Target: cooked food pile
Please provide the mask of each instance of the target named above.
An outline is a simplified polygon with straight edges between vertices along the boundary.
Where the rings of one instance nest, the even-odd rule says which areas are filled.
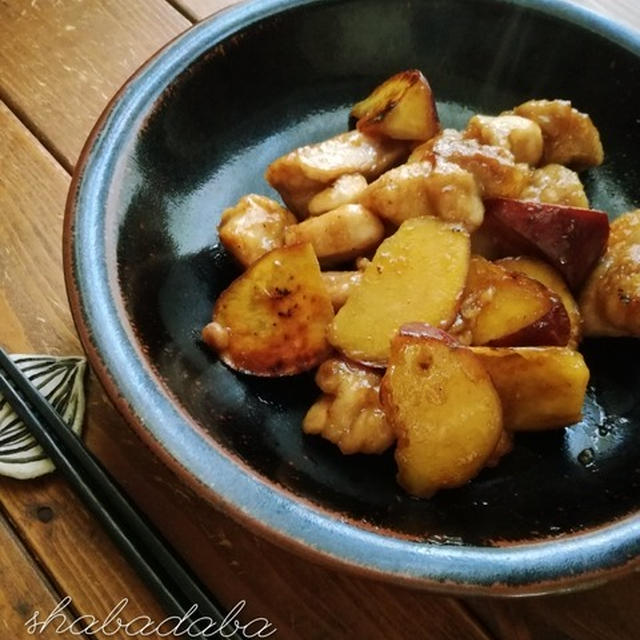
[[[514,432],[562,428],[579,422],[590,373],[578,348],[583,336],[640,336],[640,210],[626,213],[610,224],[607,213],[591,209],[577,171],[603,163],[601,138],[590,117],[563,100],[531,100],[497,116],[474,115],[464,130],[442,129],[429,83],[418,70],[393,75],[351,110],[354,129],[325,141],[296,149],[269,165],[265,178],[279,193],[285,206],[262,195],[248,195],[222,214],[218,234],[223,245],[246,270],[217,298],[212,321],[203,330],[203,339],[231,369],[258,376],[288,376],[314,369],[321,394],[301,425],[306,433],[319,435],[336,444],[344,454],[379,454],[394,446],[400,485],[413,496],[429,497],[441,489],[461,486],[511,451]]]

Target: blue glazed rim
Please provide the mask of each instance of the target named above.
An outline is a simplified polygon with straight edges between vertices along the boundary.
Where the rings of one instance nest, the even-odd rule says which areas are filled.
[[[151,370],[140,365],[139,351],[120,302],[116,275],[109,272],[106,217],[109,188],[117,172],[118,157],[128,137],[169,84],[198,57],[223,40],[251,24],[287,10],[336,0],[264,0],[239,4],[205,20],[172,41],[145,64],[121,89],[102,115],[86,143],[74,175],[67,202],[64,238],[65,279],[74,321],[93,366],[114,403],[140,435],[165,462],[200,493],[246,525],[286,547],[370,577],[406,583],[448,593],[496,595],[534,595],[592,586],[640,564],[640,513],[592,531],[537,543],[500,547],[462,547],[410,541],[359,528],[276,485],[269,483],[214,443],[176,403]],[[566,20],[599,34],[640,57],[640,34],[589,11],[560,0],[513,0],[508,2]]]

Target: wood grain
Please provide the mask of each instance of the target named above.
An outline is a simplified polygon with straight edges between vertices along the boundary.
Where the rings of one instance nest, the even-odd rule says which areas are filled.
[[[243,0],[173,0],[174,4],[193,20],[201,20],[216,12],[239,3]]]
[[[0,340],[10,351],[58,354],[81,354],[65,299],[60,250],[63,208],[70,177],[22,125],[4,104],[0,102],[0,238],[3,238],[0,267],[0,307],[9,310],[0,326]],[[72,494],[61,478],[53,476],[27,483],[0,478],[0,503],[26,542],[57,582],[62,592],[71,596],[80,612],[104,616],[127,593],[135,593],[135,601],[127,611],[131,616],[145,614],[163,617],[162,611],[92,517]],[[43,523],[37,513],[44,507],[49,508],[52,518]]]
[[[593,590],[578,593],[520,600],[469,599],[469,604],[496,636],[505,640],[548,640],[552,639],[573,640],[635,640],[639,637],[640,619],[640,575],[636,574]]]
[[[635,29],[640,31],[640,3],[636,0],[567,0],[574,4],[598,12]],[[176,6],[192,19],[200,20],[230,5],[236,4],[241,0],[173,0]]]
[[[28,1],[0,1],[0,97],[25,119],[43,142],[67,168],[72,167],[91,128],[111,96],[142,63],[169,40],[189,26],[190,22],[164,0],[138,0],[131,2],[116,0],[34,0]]]
[[[3,517],[0,515],[0,594],[0,638],[20,638],[28,636],[25,622],[37,611],[41,612],[38,621],[43,621],[61,599],[41,573],[30,554],[17,538]],[[58,620],[51,626],[46,628],[37,636],[43,640],[67,640],[74,637],[84,639],[85,635],[75,636],[68,632],[57,634],[54,629],[60,624],[65,624],[62,620]],[[64,615],[67,625],[73,621],[73,616]]]

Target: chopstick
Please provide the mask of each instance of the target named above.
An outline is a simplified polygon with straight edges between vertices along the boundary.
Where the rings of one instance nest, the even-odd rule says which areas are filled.
[[[225,629],[223,637],[238,640],[245,636],[239,633],[235,621],[227,620],[225,626],[225,612],[178,557],[165,540],[130,502],[103,467],[84,445],[78,436],[70,430],[57,413],[0,346],[0,391],[58,469],[109,533],[170,616],[185,617],[186,622],[178,628],[183,631],[191,624],[189,637],[200,638],[216,636],[213,630]],[[195,604],[197,609],[188,614]]]

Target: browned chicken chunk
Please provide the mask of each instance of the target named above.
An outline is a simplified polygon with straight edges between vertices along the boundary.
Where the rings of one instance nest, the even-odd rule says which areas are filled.
[[[438,217],[446,221],[462,223],[469,232],[479,227],[483,220],[484,208],[477,183],[473,175],[456,164],[440,160],[435,163],[428,161],[418,162],[402,165],[387,172],[370,185],[362,195],[360,201],[374,213],[398,226],[407,219],[427,215]]]
[[[309,215],[316,216],[336,208],[342,205],[347,204],[355,203],[367,187],[367,182],[363,175],[355,173],[343,175],[327,188],[315,195],[309,203],[308,208]]]
[[[571,102],[564,100],[530,100],[515,108],[512,113],[532,120],[540,126],[544,140],[543,164],[555,163],[580,168],[602,165],[604,153],[599,134],[589,115],[580,112],[571,106]]]
[[[319,143],[301,147],[274,161],[268,168],[265,175],[268,182],[278,191],[289,208],[302,219],[308,215],[308,206],[311,199],[341,176],[347,174],[360,173],[367,180],[375,179],[387,170],[405,159],[408,154],[407,142],[378,139],[354,130]]]
[[[409,162],[432,161],[439,159],[454,163],[473,174],[477,181],[483,197],[498,197],[517,198],[526,184],[531,170],[527,164],[516,163],[512,153],[502,147],[480,144],[477,140],[464,138],[461,132],[447,128],[439,135],[416,148],[409,158]]]
[[[559,164],[550,164],[532,172],[529,183],[520,195],[520,199],[546,203],[589,208],[589,203],[584,188],[577,173]]]
[[[328,271],[322,273],[322,278],[331,300],[335,312],[339,310],[345,303],[355,288],[360,282],[362,278],[362,271]]]
[[[543,139],[541,127],[535,122],[529,119],[514,115],[503,115],[495,117],[483,115],[476,115],[471,118],[464,133],[465,137],[475,139],[482,144],[505,148],[512,153],[516,162],[526,163],[532,165],[536,165],[541,161],[543,150]]]
[[[285,245],[287,246],[310,241],[319,260],[322,265],[330,265],[352,260],[375,249],[384,237],[384,226],[377,216],[360,204],[347,204],[319,216],[311,217],[304,221],[288,227],[285,232]]]
[[[276,202],[264,196],[252,194],[242,197],[235,206],[227,209],[222,214],[218,228],[220,240],[223,245],[243,266],[247,267],[265,254],[273,249],[283,246],[284,242],[284,230],[287,225],[295,224],[297,220],[291,213]]]
[[[309,410],[303,422],[303,432],[310,434],[318,434],[337,445],[344,454],[364,453],[369,454],[380,454],[391,446],[395,439],[394,433],[387,421],[379,399],[379,388],[383,372],[377,372],[352,362],[337,358],[325,361],[319,368],[316,377],[316,382],[323,392],[322,396]]]
[[[579,302],[584,324],[584,334],[590,336],[629,336],[640,337],[640,209],[622,215],[611,223],[610,234],[606,252],[591,275],[583,291]]]

